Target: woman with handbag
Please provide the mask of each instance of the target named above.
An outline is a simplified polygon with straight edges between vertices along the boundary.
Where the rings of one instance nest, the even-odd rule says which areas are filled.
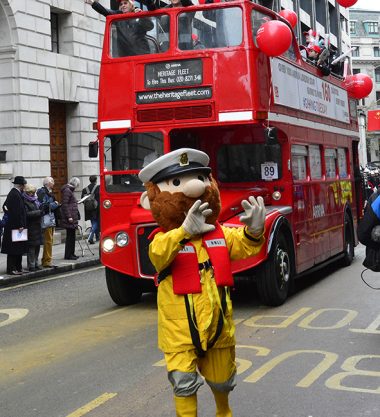
[[[29,272],[33,272],[41,269],[38,265],[38,258],[42,241],[41,217],[43,216],[43,212],[41,204],[38,200],[36,193],[36,187],[30,184],[26,184],[24,190],[23,197],[26,210],[27,227],[28,231],[27,250],[27,264]]]
[[[41,263],[43,268],[56,268],[57,266],[52,264],[53,246],[53,239],[55,226],[58,226],[57,221],[59,213],[59,203],[57,202],[53,193],[54,181],[53,177],[45,177],[43,181],[43,186],[37,191],[37,195],[40,202],[46,207],[44,217],[43,215],[41,224],[43,231],[43,253]]]
[[[73,260],[77,260],[79,257],[75,255],[75,231],[78,226],[79,217],[78,204],[77,200],[74,194],[75,189],[80,185],[80,180],[76,177],[72,177],[68,183],[62,187],[61,192],[62,197],[61,200],[61,227],[66,228],[66,235],[65,250],[64,259]]]

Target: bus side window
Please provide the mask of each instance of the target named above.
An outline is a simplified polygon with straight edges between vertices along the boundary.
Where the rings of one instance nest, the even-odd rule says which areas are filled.
[[[322,177],[321,156],[320,147],[317,145],[309,145],[309,159],[310,173],[311,179],[321,179]]]
[[[336,153],[336,149],[326,148],[325,151],[325,166],[326,178],[336,178],[337,171],[336,168],[336,158],[337,160]]]
[[[291,156],[292,174],[293,180],[305,180],[307,177],[306,160],[307,154],[307,150],[306,146],[298,145],[292,145],[291,152]]]
[[[342,178],[346,178],[348,177],[347,166],[347,159],[346,150],[343,148],[339,148],[337,149],[338,159],[338,163],[339,177]]]

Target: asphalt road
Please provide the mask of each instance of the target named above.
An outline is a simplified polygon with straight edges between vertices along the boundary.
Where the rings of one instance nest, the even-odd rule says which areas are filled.
[[[121,308],[114,305],[107,292],[102,267],[96,267],[13,288],[0,289],[0,417],[171,417],[175,415],[171,392],[161,355],[156,346],[156,311],[154,294],[145,295],[139,305]],[[253,287],[241,282],[233,296],[237,328],[238,385],[230,398],[235,417],[380,417],[380,319],[379,292],[370,289],[363,284],[360,277],[363,248],[359,247],[352,267],[341,269],[332,266],[297,283],[297,291],[283,306],[274,309],[260,306]],[[208,387],[204,385],[199,392],[199,417],[215,417],[214,405]],[[380,283],[380,277],[373,276],[373,284]]]

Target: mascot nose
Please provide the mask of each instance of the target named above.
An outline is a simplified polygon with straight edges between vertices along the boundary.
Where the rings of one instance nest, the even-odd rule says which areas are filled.
[[[192,179],[185,184],[182,190],[185,196],[192,198],[197,198],[201,196],[205,192],[206,186],[204,182],[197,179]]]

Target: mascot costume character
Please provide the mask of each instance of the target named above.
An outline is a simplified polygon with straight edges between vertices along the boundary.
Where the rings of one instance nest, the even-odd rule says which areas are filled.
[[[243,259],[259,253],[264,241],[265,206],[262,197],[242,201],[244,213],[239,220],[246,226],[238,227],[223,227],[217,221],[221,206],[219,191],[216,181],[212,178],[208,155],[198,150],[186,148],[176,150],[162,156],[150,163],[140,171],[139,176],[146,189],[140,199],[142,207],[150,209],[159,226],[150,236],[149,257],[157,271],[158,298],[158,343],[165,356],[169,380],[173,387],[177,417],[197,417],[197,391],[203,382],[198,370],[212,390],[215,400],[217,417],[232,417],[228,401],[229,392],[236,386],[235,342],[231,303],[229,288],[234,285],[231,269],[231,260]]]

